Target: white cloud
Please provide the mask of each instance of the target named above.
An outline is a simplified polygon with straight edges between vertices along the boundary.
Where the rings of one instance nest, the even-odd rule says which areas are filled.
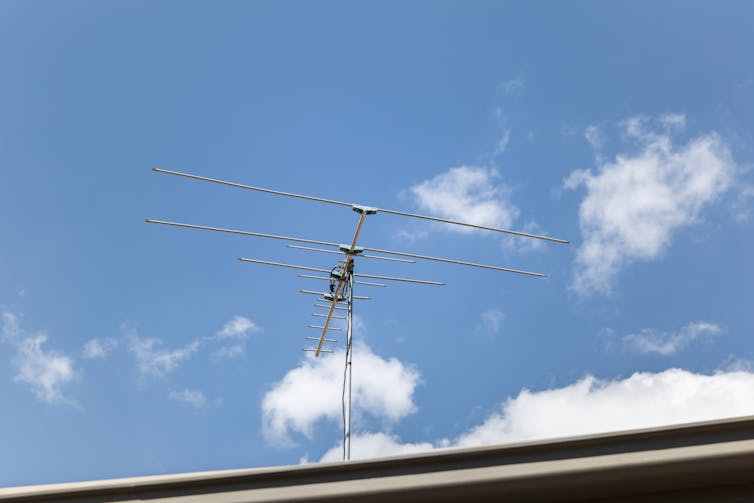
[[[183,362],[190,358],[199,348],[200,344],[198,340],[192,341],[180,348],[170,350],[159,348],[163,344],[160,339],[152,338],[141,338],[133,331],[129,337],[129,349],[134,355],[136,359],[138,369],[143,375],[159,377],[165,375],[173,370]]]
[[[199,390],[184,389],[180,391],[171,391],[168,396],[171,399],[176,401],[185,403],[197,410],[203,409],[207,402],[205,395]]]
[[[510,141],[511,129],[507,127],[503,127],[500,137],[495,145],[493,155],[499,155],[505,152]]]
[[[444,439],[436,441],[404,444],[395,436],[376,433],[355,435],[351,444],[352,452],[360,457],[382,456],[450,447],[467,447],[652,427],[748,415],[754,414],[754,373],[744,370],[721,371],[710,375],[698,374],[680,369],[670,369],[659,373],[639,372],[625,379],[602,380],[589,376],[562,388],[534,392],[524,389],[515,397],[507,400],[481,423],[451,441]],[[323,462],[340,459],[340,447],[333,447],[322,457]]]
[[[17,338],[21,333],[17,315],[7,311],[2,312],[2,330],[3,338],[7,340],[11,341]]]
[[[216,333],[213,339],[220,341],[233,341],[232,343],[213,351],[212,356],[215,360],[234,358],[239,357],[245,353],[245,341],[251,333],[261,332],[260,328],[248,318],[241,316],[234,316],[231,320],[226,323],[221,330]]]
[[[82,353],[85,358],[96,359],[104,359],[117,348],[118,344],[117,339],[110,337],[106,338],[95,338],[88,341],[84,345]]]
[[[350,458],[354,460],[424,452],[431,450],[435,448],[432,443],[427,442],[413,443],[404,443],[395,435],[383,433],[364,433],[353,436],[351,442]],[[319,462],[326,462],[341,461],[343,458],[343,446],[342,443],[326,451]]]
[[[751,219],[753,209],[752,206],[752,201],[754,201],[754,185],[739,184],[736,191],[737,193],[735,198],[731,204],[731,209],[734,219],[739,223],[748,223]]]
[[[216,335],[216,339],[225,339],[232,338],[243,339],[251,332],[258,332],[260,329],[248,318],[241,316],[235,316],[223,326],[223,327]]]
[[[496,170],[470,166],[461,166],[449,170],[414,186],[409,189],[419,207],[435,216],[487,226],[510,227],[520,211],[509,201],[510,191],[497,181],[500,177]],[[457,226],[443,226],[451,230],[461,232],[468,232],[469,228]]]
[[[680,369],[670,369],[659,373],[636,373],[623,380],[604,381],[588,376],[564,388],[535,392],[524,390],[516,397],[505,402],[500,411],[492,414],[480,425],[456,439],[455,446],[467,446],[633,429],[745,415],[754,413],[754,374],[747,372],[721,372],[711,375],[696,374]]]
[[[573,289],[582,294],[594,292],[610,293],[617,274],[628,264],[636,260],[649,260],[658,257],[670,244],[673,232],[697,222],[704,207],[718,199],[732,183],[737,167],[731,157],[730,150],[717,133],[702,135],[690,140],[684,145],[675,145],[671,130],[682,125],[681,116],[663,116],[658,121],[662,127],[651,129],[649,120],[644,118],[630,118],[622,124],[627,138],[638,143],[640,151],[633,155],[617,155],[614,161],[603,163],[595,173],[588,170],[575,171],[566,179],[565,186],[572,189],[583,185],[588,192],[580,204],[579,217],[583,241],[577,252]]]
[[[481,335],[494,336],[499,334],[503,320],[505,319],[505,314],[498,309],[491,308],[484,311],[481,316],[480,319],[475,328],[475,332]]]
[[[341,397],[344,367],[343,355],[332,354],[319,357],[308,356],[296,368],[291,370],[265,394],[262,405],[263,419],[263,431],[268,440],[280,444],[290,443],[290,432],[296,432],[310,437],[315,423],[322,419],[340,421],[342,410]],[[358,362],[354,369],[352,387],[352,400],[354,413],[364,413],[394,422],[415,411],[416,407],[413,401],[413,394],[421,376],[417,371],[395,358],[385,359],[377,355],[365,344],[356,344],[354,348],[354,360]]]
[[[70,405],[77,406],[76,402],[64,396],[63,387],[77,377],[73,359],[53,350],[46,350],[42,347],[47,340],[47,336],[42,334],[27,336],[21,328],[16,314],[5,310],[2,314],[2,339],[14,347],[16,351],[13,361],[17,371],[14,381],[28,384],[37,398],[42,401],[50,403],[66,403]]]
[[[604,134],[600,127],[596,125],[589,125],[585,130],[584,134],[585,138],[591,146],[594,149],[598,151],[602,149],[605,140],[604,138]]]
[[[706,322],[695,322],[687,325],[676,332],[670,333],[658,332],[657,330],[649,328],[641,330],[639,333],[626,335],[622,339],[624,346],[641,353],[654,353],[664,355],[674,354],[687,345],[696,339],[718,335],[721,331],[720,327],[714,324]]]
[[[62,387],[76,376],[73,365],[73,359],[53,351],[46,351],[41,347],[48,339],[43,334],[31,337],[25,338],[18,343],[15,362],[19,371],[13,380],[29,384],[36,397],[45,402],[62,402],[73,404],[73,402],[66,398],[62,392]]]
[[[683,114],[676,114],[668,113],[660,116],[658,120],[659,120],[660,124],[668,128],[674,128],[679,130],[683,130],[686,125],[686,116]]]

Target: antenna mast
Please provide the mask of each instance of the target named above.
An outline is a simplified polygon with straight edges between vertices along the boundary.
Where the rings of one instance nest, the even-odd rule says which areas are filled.
[[[323,198],[279,191],[173,171],[154,168],[152,171],[203,181],[260,192],[341,206],[349,206],[360,216],[350,244],[346,244],[288,236],[149,219],[145,222],[176,227],[235,234],[336,248],[331,250],[288,244],[288,248],[317,252],[342,254],[345,258],[331,269],[318,268],[249,258],[238,258],[241,262],[259,264],[329,274],[325,277],[301,274],[302,278],[325,280],[329,282],[329,291],[321,292],[301,289],[301,293],[321,296],[315,306],[327,309],[327,313],[311,313],[324,319],[323,325],[308,325],[312,328],[321,329],[320,337],[306,337],[305,340],[317,340],[317,347],[302,349],[319,357],[321,353],[330,353],[334,351],[323,347],[325,343],[338,342],[327,337],[329,331],[338,331],[342,329],[330,326],[333,319],[346,319],[345,364],[342,399],[344,428],[343,439],[343,461],[350,460],[351,422],[353,312],[353,300],[369,300],[370,297],[354,295],[354,284],[386,288],[386,284],[355,280],[354,278],[380,279],[384,281],[441,286],[445,283],[435,281],[354,273],[354,257],[409,263],[414,263],[418,259],[537,277],[545,277],[541,273],[458,260],[359,246],[358,241],[367,216],[379,213],[377,212],[462,226],[552,242],[567,244],[567,240],[527,233],[387,209],[382,209]],[[335,315],[336,311],[346,311],[346,316]],[[366,255],[365,250],[379,255]]]
[[[343,405],[344,434],[343,439],[343,457],[344,461],[350,460],[350,447],[351,433],[350,429],[351,417],[352,368],[352,340],[353,318],[353,286],[354,284],[353,275],[350,271],[348,274],[348,300],[347,323],[347,334],[345,352],[345,364],[343,390],[343,395],[342,399]]]

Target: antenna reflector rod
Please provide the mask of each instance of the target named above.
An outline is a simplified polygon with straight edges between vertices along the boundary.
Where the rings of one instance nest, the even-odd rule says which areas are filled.
[[[310,337],[308,336],[304,338],[307,340],[312,340],[319,341],[320,339],[320,337]],[[325,342],[331,342],[335,343],[339,341],[335,339],[329,339],[325,338],[324,341]]]
[[[302,348],[302,351],[320,353],[334,353],[334,351],[333,350],[329,350],[313,348]]]
[[[406,212],[370,207],[329,199],[280,191],[263,188],[232,182],[158,168],[153,168],[153,171],[168,174],[240,188],[277,195],[308,200],[343,206],[349,206],[358,213],[370,215],[378,212],[450,224],[503,233],[537,239],[567,244],[569,241],[561,239],[540,235],[481,225]]]
[[[240,188],[272,194],[309,200],[344,206],[354,206],[350,203],[348,203],[334,200],[303,195],[268,189],[232,182],[195,175],[174,171],[157,168],[153,168],[154,172],[169,174],[204,181]]]
[[[267,234],[245,231],[171,222],[147,219],[146,222],[151,223],[171,226],[214,231],[235,234],[307,243],[327,246],[340,247],[337,243],[326,242],[293,237]],[[496,266],[449,259],[395,251],[364,247],[365,250],[377,253],[387,254],[455,264],[527,275],[541,277],[545,277],[545,274]],[[275,263],[271,263],[249,259],[239,258],[239,260],[247,262],[266,263],[269,265],[279,265]],[[323,269],[318,269],[298,267],[307,270],[312,270],[318,272],[330,272]],[[288,265],[280,265],[285,268]]]

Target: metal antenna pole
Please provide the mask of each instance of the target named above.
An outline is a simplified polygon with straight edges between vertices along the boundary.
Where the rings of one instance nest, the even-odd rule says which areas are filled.
[[[352,354],[353,304],[353,288],[354,282],[352,273],[349,273],[348,278],[349,289],[348,300],[347,325],[347,335],[345,357],[344,393],[344,431],[343,451],[344,461],[350,461],[351,417],[352,376]]]
[[[397,277],[354,273],[354,257],[359,256],[366,258],[395,262],[413,263],[418,259],[544,278],[544,274],[534,272],[478,263],[362,246],[357,245],[365,218],[378,212],[414,218],[560,243],[569,243],[567,240],[471,223],[387,209],[382,209],[317,197],[274,190],[189,174],[153,168],[158,172],[276,195],[349,207],[361,215],[350,245],[296,237],[182,223],[147,219],[148,223],[294,242],[298,245],[286,245],[291,248],[331,254],[344,254],[343,260],[331,269],[325,269],[250,258],[238,258],[243,262],[329,274],[327,277],[300,274],[301,277],[329,281],[329,291],[322,292],[302,289],[300,293],[319,296],[317,307],[327,309],[327,313],[311,313],[315,317],[325,318],[322,325],[310,325],[311,328],[322,329],[320,338],[306,336],[305,340],[318,340],[316,348],[302,348],[319,356],[321,352],[330,353],[334,350],[323,348],[324,343],[335,343],[336,339],[328,338],[328,331],[340,331],[340,328],[330,327],[331,320],[346,318],[347,322],[347,334],[342,399],[343,423],[343,461],[350,461],[352,381],[353,300],[370,300],[370,297],[354,295],[353,289],[355,284],[385,287],[385,284],[354,280],[363,278],[426,285],[443,286],[443,282]],[[336,248],[332,250],[300,245],[301,244]],[[337,316],[334,311],[347,311],[347,316]],[[365,251],[375,253],[379,255],[365,255]]]

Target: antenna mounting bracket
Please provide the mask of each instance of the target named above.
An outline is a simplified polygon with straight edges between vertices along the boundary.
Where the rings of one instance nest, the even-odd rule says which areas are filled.
[[[368,215],[372,215],[377,213],[378,212],[378,208],[356,205],[352,205],[352,210],[360,214],[366,213]]]

